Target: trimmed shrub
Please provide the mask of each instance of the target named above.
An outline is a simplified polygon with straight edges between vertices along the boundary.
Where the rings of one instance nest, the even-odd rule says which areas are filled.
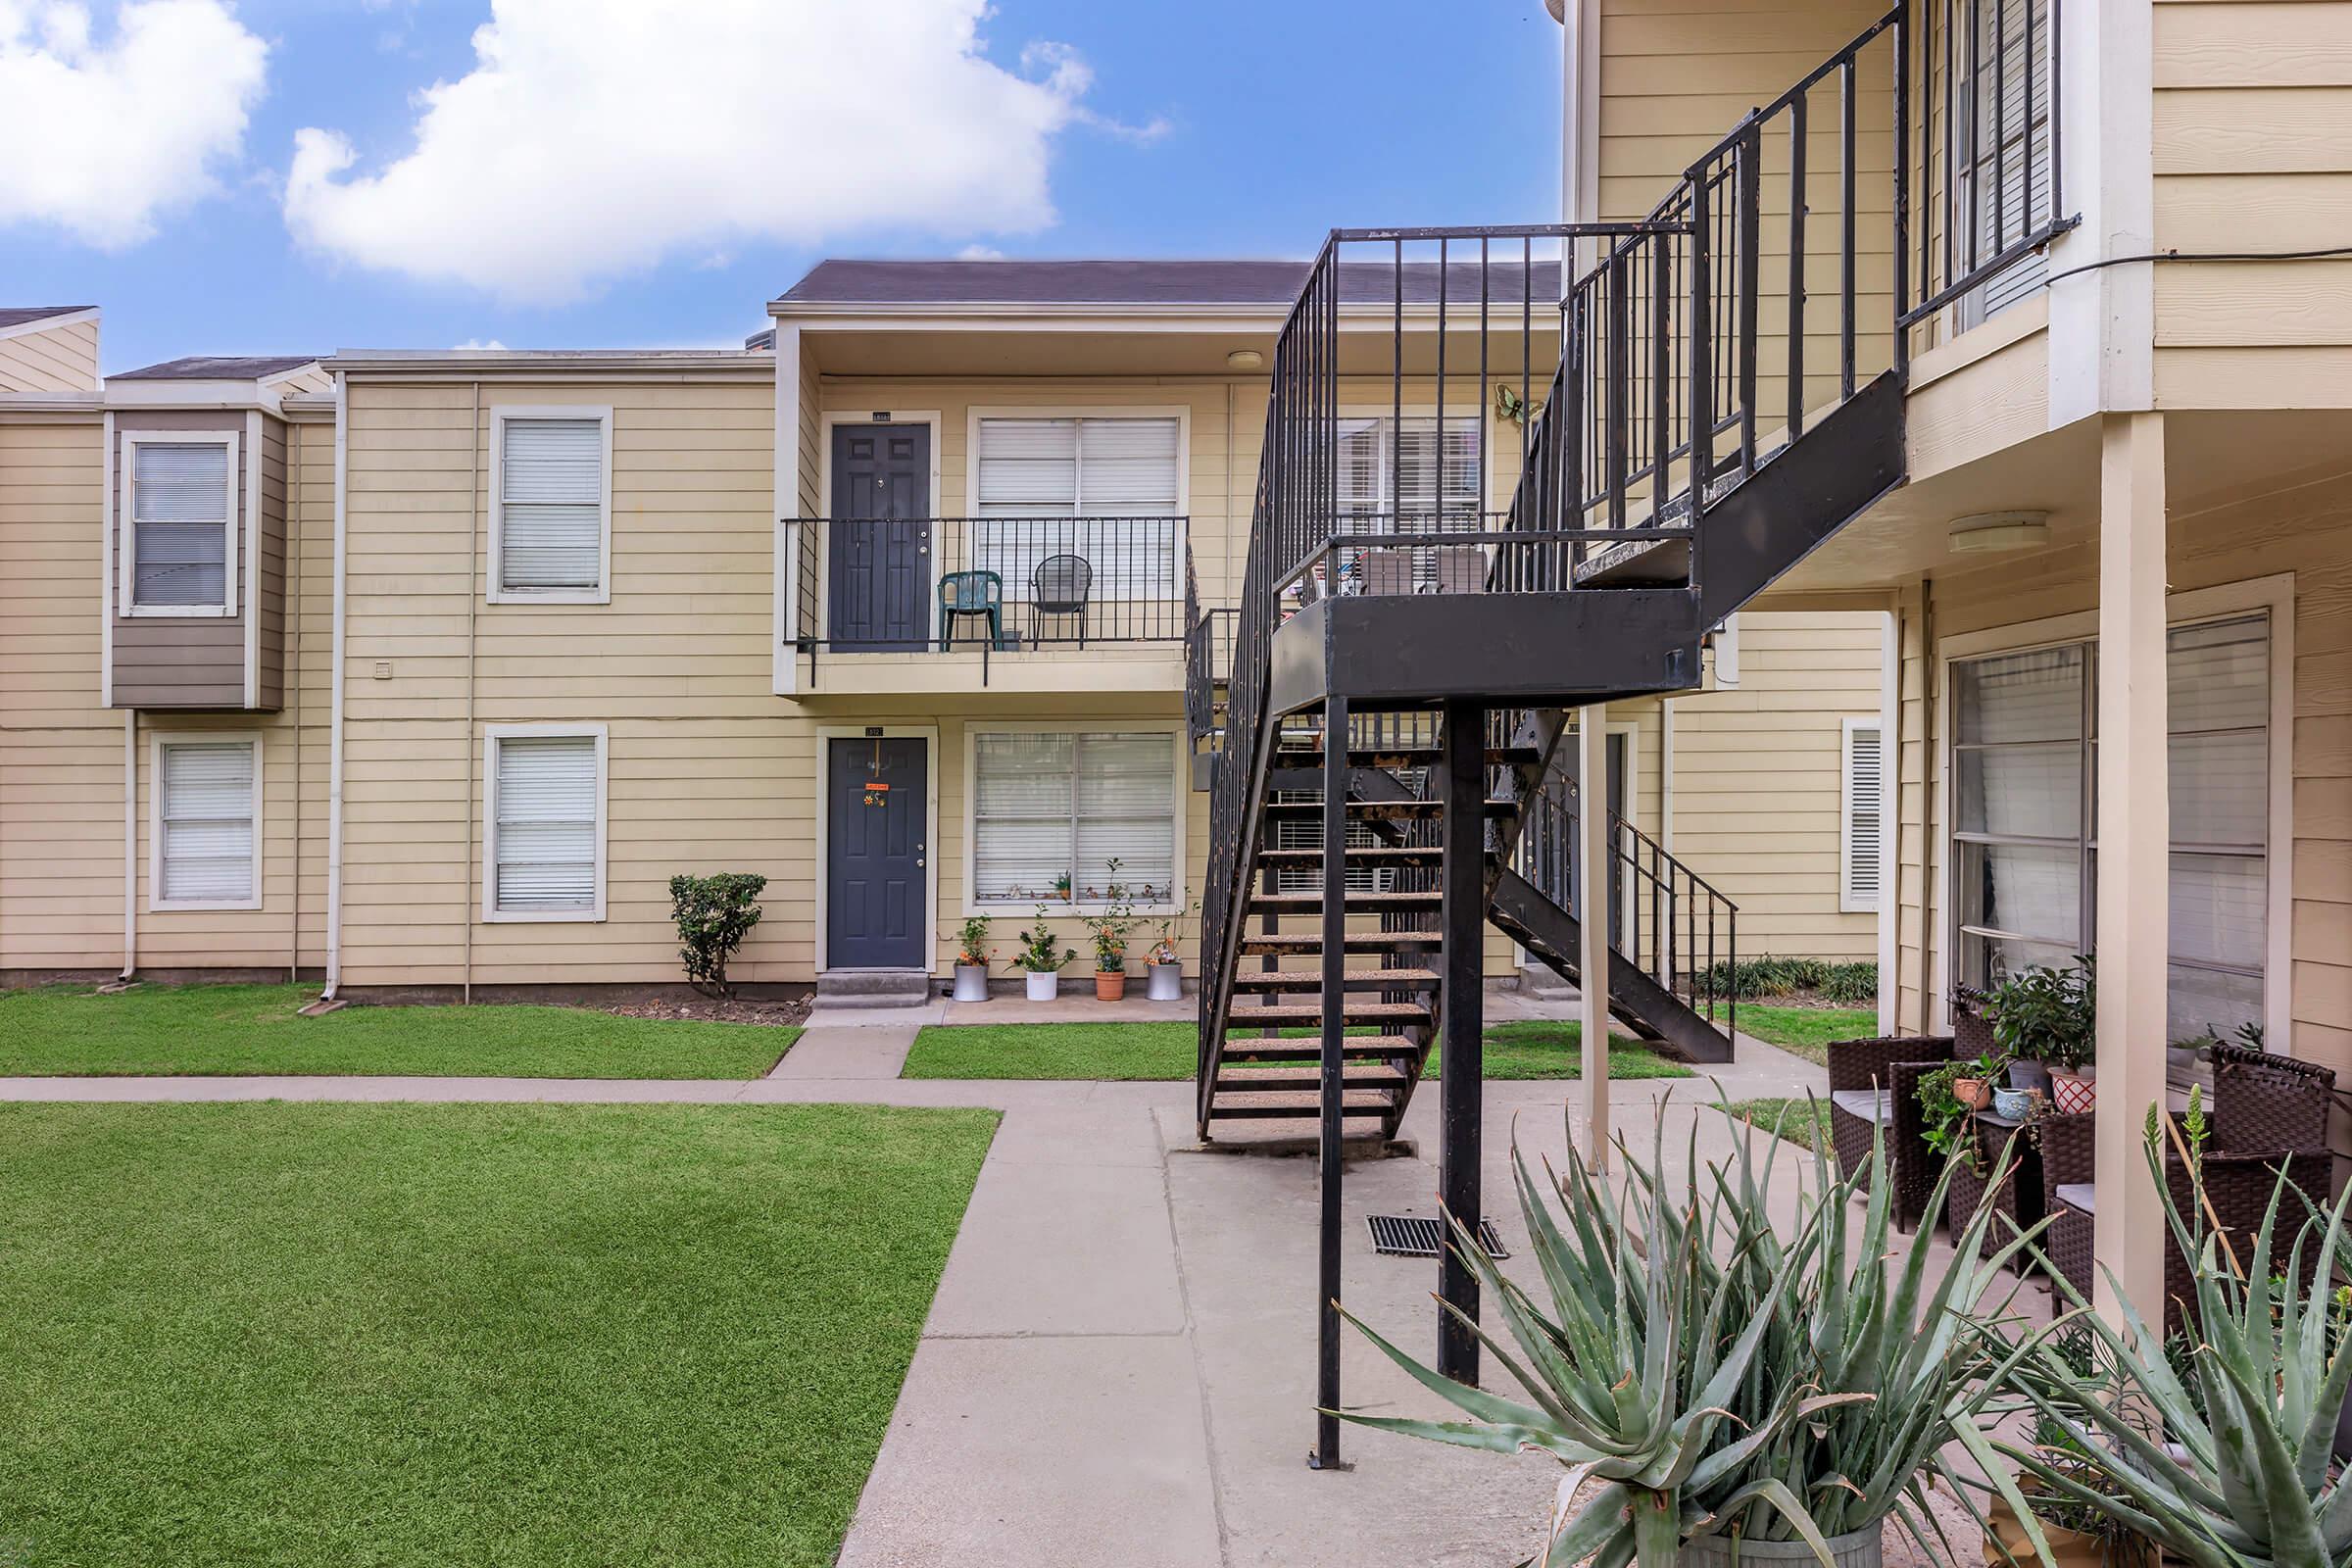
[[[1878,992],[1878,969],[1873,960],[1832,961],[1809,957],[1766,956],[1732,965],[1719,961],[1707,973],[1704,983],[1720,995],[1729,993],[1743,1001],[1766,1001],[1809,994],[1830,1003],[1864,1004],[1875,1002]]]
[[[681,940],[680,956],[695,991],[714,999],[732,995],[726,974],[727,961],[763,913],[757,901],[766,885],[765,876],[750,873],[720,873],[708,876],[676,875],[669,882],[674,918]]]

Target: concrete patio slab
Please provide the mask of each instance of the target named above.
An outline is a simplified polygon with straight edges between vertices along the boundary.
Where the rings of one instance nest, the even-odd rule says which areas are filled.
[[[1200,1568],[1223,1560],[1199,1385],[1191,1345],[1181,1334],[1154,1337],[960,1340],[928,1336],[922,1343],[839,1561],[843,1568],[937,1568],[941,1564],[1117,1565],[1121,1568]]]
[[[943,1337],[1179,1335],[1186,1329],[1162,1172],[1153,1166],[1005,1162],[992,1159],[984,1166],[933,1305],[926,1333]]]

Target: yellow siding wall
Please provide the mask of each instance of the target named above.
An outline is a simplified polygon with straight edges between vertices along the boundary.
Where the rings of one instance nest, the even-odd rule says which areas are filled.
[[[90,319],[0,338],[0,392],[89,392],[99,388],[98,365],[99,321]]]
[[[2352,1073],[2352,479],[2336,479],[2171,519],[2170,583],[2175,593],[2291,570],[2296,580],[2293,612],[2292,844],[2273,847],[2273,866],[2291,866],[2293,897],[2291,972],[2271,981],[2289,985],[2294,1038],[2272,1044]],[[1937,752],[1949,729],[1940,669],[1920,642],[1917,596],[1905,607],[1901,866],[1903,974],[1899,1017],[1905,1028],[1933,1019],[1931,959],[1944,942],[1949,912],[1936,906],[1942,822],[1933,837],[1915,827],[1937,786]],[[1937,580],[1932,590],[1933,635],[1936,639],[2095,608],[2095,564],[2090,546],[2036,557],[2029,572],[2011,566]]]
[[[2208,253],[2339,247],[2352,232],[2352,0],[2165,0],[2153,7],[2156,246]],[[2155,268],[2159,404],[2179,408],[2333,406],[2352,404],[2352,259],[2250,264],[2181,263]]]
[[[1877,914],[1842,911],[1839,906],[1843,720],[1880,717],[1883,671],[1880,614],[1867,612],[1749,612],[1740,616],[1740,686],[1673,699],[1675,774],[1672,852],[1739,906],[1739,941],[1742,953],[1862,959],[1877,956]]]
[[[119,966],[122,956],[122,718],[101,707],[102,428],[94,417],[74,423],[0,423],[0,971]]]

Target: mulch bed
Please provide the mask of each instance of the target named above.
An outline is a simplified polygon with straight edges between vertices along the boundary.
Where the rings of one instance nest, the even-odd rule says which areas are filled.
[[[711,999],[698,996],[680,1000],[672,998],[616,1002],[601,1005],[598,1009],[616,1016],[658,1020],[690,1020],[774,1026],[796,1026],[805,1023],[812,1005],[812,998],[769,999],[739,998]]]

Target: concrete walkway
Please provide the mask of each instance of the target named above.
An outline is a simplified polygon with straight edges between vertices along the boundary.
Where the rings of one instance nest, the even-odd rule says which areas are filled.
[[[397,1078],[0,1078],[0,1099],[149,1101],[302,1100],[767,1103],[817,1102],[993,1106],[1004,1111],[841,1558],[846,1568],[946,1563],[1025,1568],[1041,1563],[1157,1565],[1510,1564],[1535,1550],[1559,1467],[1541,1456],[1499,1459],[1348,1428],[1342,1442],[1351,1469],[1317,1473],[1304,1464],[1313,1432],[1317,1168],[1314,1160],[1202,1151],[1194,1136],[1192,1085],[896,1080],[915,1028],[904,1015],[811,1028],[769,1077],[749,1082]],[[1435,1213],[1438,1096],[1433,1082],[1418,1095],[1402,1130],[1420,1153],[1350,1166],[1345,1185],[1348,1305],[1418,1354],[1435,1354],[1435,1261],[1376,1257],[1363,1228],[1369,1213]],[[1533,1156],[1558,1157],[1583,1096],[1574,1083],[1492,1083],[1487,1087],[1489,1210],[1515,1255],[1506,1269],[1527,1278],[1526,1238],[1508,1192],[1508,1151],[1514,1127]],[[1447,1413],[1352,1334],[1343,1357],[1346,1403],[1373,1413]],[[1733,1097],[1819,1090],[1821,1070],[1768,1047],[1744,1048],[1721,1077]],[[1655,1098],[1673,1089],[1671,1149],[1712,1086],[1688,1080],[1622,1083],[1615,1092],[1621,1126],[1645,1134]],[[1729,1150],[1720,1117],[1699,1118],[1701,1151]]]

